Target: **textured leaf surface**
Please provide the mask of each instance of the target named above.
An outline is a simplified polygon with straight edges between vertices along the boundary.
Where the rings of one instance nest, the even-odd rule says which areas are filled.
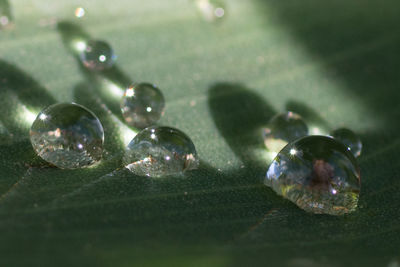
[[[183,0],[157,1],[13,1],[15,29],[0,32],[0,194],[1,266],[334,266],[399,266],[400,228],[399,160],[396,152],[400,146],[399,127],[399,37],[397,26],[400,22],[398,1],[273,1],[227,1],[226,20],[215,24],[206,23],[197,12],[193,1]],[[362,189],[358,211],[342,217],[307,214],[261,184],[268,162],[259,130],[274,114],[287,109],[298,112],[309,120],[333,128],[346,126],[360,133],[365,148],[359,160],[362,174]],[[117,102],[109,95],[110,83],[120,86],[130,81],[149,81],[157,84],[165,93],[167,108],[160,124],[179,128],[192,137],[202,161],[200,168],[182,177],[151,179],[137,177],[122,169],[120,160],[124,144],[134,132],[122,124]],[[51,103],[73,101],[87,106],[99,116],[106,130],[106,159],[96,167],[78,170],[60,170],[48,166],[35,156],[30,144],[28,134],[30,123],[40,109]],[[75,37],[107,40],[118,54],[117,67],[99,77],[86,72],[79,64],[71,45]],[[80,6],[86,8],[86,15],[80,19],[73,16],[74,9]]]

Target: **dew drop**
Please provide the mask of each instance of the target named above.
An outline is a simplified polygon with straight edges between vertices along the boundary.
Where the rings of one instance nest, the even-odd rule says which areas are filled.
[[[195,169],[199,166],[197,154],[194,144],[188,136],[179,130],[168,127],[150,127],[143,130],[136,135],[129,144],[125,152],[125,155],[123,160],[125,165],[130,171],[139,176],[158,177],[181,174],[188,170]]]
[[[41,111],[31,126],[30,135],[30,139],[33,147],[37,154],[46,161],[60,168],[69,169],[78,168],[88,166],[100,161],[102,154],[104,138],[104,133],[102,125],[98,118],[92,112],[80,105],[72,103],[59,103],[50,106]]]
[[[344,145],[332,138],[325,136],[307,136],[290,143],[281,150],[270,166],[266,174],[265,184],[273,189],[276,193],[293,202],[301,208],[309,212],[320,214],[322,213],[334,215],[341,215],[356,210],[360,189],[360,179],[359,168],[355,158],[346,148]]]
[[[362,149],[362,143],[358,135],[357,135],[352,131],[346,128],[340,128],[335,130],[330,133],[331,136],[338,141],[339,141],[345,145],[350,151],[356,157],[360,156]]]
[[[306,124],[303,120],[300,115],[289,111],[284,113],[277,114],[276,116],[272,117],[267,126],[263,129],[263,133],[264,141],[266,147],[270,152],[277,153],[286,145],[290,142],[305,136],[308,134],[308,128]]]
[[[144,128],[152,125],[160,119],[163,114],[165,105],[165,100],[163,95],[161,91],[155,86],[151,84],[147,83],[139,83],[131,86],[127,88],[122,99],[121,104],[121,111],[125,120],[128,125],[139,128]]]
[[[77,18],[83,18],[81,17],[85,16],[85,9],[81,7],[77,7],[79,8],[76,8],[74,13]]]
[[[80,54],[80,58],[84,66],[91,70],[98,71],[102,71],[111,68],[114,64],[116,60],[116,56],[113,50],[109,44],[103,41],[93,40],[89,40],[85,45],[83,50]]]
[[[0,2],[0,29],[4,29],[9,28],[12,24],[13,18],[9,1],[5,0],[1,1]]]
[[[224,2],[220,0],[196,0],[196,4],[198,8],[198,9],[204,18],[206,20],[211,22],[216,21],[222,19],[225,15],[225,10],[226,10]]]

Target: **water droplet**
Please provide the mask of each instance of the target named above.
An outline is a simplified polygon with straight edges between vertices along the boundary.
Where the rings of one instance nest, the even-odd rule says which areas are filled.
[[[155,86],[151,84],[147,83],[138,83],[140,84],[135,84],[127,88],[122,99],[121,104],[121,110],[124,118],[128,125],[139,128],[144,128],[152,125],[160,119],[163,114],[165,105],[165,100],[163,95],[161,91]]]
[[[12,21],[13,19],[10,5],[8,1],[6,0],[2,0],[4,1],[0,1],[0,29],[3,29],[8,28],[12,25]]]
[[[160,177],[170,175],[182,174],[184,171],[194,169],[198,167],[197,153],[194,144],[188,136],[179,130],[168,127],[149,127],[138,133],[131,141],[126,150],[124,158],[124,163],[128,169],[137,175],[141,176]]]
[[[268,124],[266,128],[263,129],[264,141],[265,145],[270,152],[277,153],[286,145],[290,142],[305,136],[308,134],[308,128],[306,124],[303,120],[300,115],[289,111],[289,112],[282,113],[278,114],[271,119]]]
[[[108,43],[103,41],[91,40],[86,43],[84,48],[80,55],[80,58],[84,66],[91,70],[100,71],[111,68],[114,64],[116,60],[116,56],[113,50]]]
[[[215,21],[219,20],[225,16],[225,10],[226,10],[224,2],[220,0],[196,0],[196,4],[199,10],[203,16],[205,20],[212,22]]]
[[[330,135],[337,140],[344,144],[351,152],[356,157],[360,156],[362,149],[362,143],[358,135],[357,135],[352,131],[346,128],[341,128],[334,130]]]
[[[84,167],[96,163],[101,159],[104,139],[104,133],[102,125],[98,118],[92,112],[80,105],[72,103],[58,103],[50,106],[41,111],[31,126],[30,135],[31,142],[34,149],[41,158],[54,165],[61,168],[70,169]]]
[[[279,153],[270,166],[266,175],[265,184],[269,186],[278,194],[288,199],[306,211],[316,213],[324,213],[334,215],[340,215],[354,211],[356,209],[360,190],[360,179],[359,168],[355,158],[346,148],[344,145],[329,137],[325,136],[307,136],[289,144],[283,149]]]
[[[81,7],[77,7],[79,8],[76,8],[74,13],[77,18],[82,18],[85,14],[85,9]]]

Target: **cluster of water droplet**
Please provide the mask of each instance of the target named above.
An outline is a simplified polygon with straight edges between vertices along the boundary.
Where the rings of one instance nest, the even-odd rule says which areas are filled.
[[[349,129],[343,128],[332,131],[330,136],[309,135],[307,125],[300,115],[291,112],[287,112],[274,116],[263,130],[265,144],[268,150],[277,154],[266,172],[265,184],[270,187],[278,194],[297,204],[301,208],[312,213],[324,213],[334,215],[340,215],[354,211],[357,205],[360,188],[360,173],[356,159],[361,153],[362,144],[359,137]]]
[[[163,94],[155,85],[148,83],[135,83],[126,88],[121,100],[120,105],[122,116],[128,125],[135,128],[144,129],[136,135],[126,148],[124,159],[124,163],[128,169],[137,175],[153,177],[158,177],[182,173],[187,170],[193,169],[198,166],[197,154],[193,143],[187,135],[177,129],[165,127],[155,127],[145,128],[155,124],[164,113],[165,101]],[[39,156],[48,162],[58,167],[68,169],[86,167],[100,161],[102,157],[104,136],[103,128],[98,118],[85,107],[72,103],[62,103],[50,106],[41,111],[32,125],[30,133],[32,145]],[[99,77],[104,77],[105,73],[112,70],[116,60],[116,56],[111,46],[107,42],[96,40],[82,40],[77,43],[77,49],[82,65]],[[83,17],[85,13],[84,8],[77,8],[74,15],[79,18]]]

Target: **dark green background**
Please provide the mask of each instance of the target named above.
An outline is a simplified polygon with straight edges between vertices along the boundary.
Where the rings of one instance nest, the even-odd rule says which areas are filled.
[[[219,23],[206,23],[191,0],[147,1],[57,1],[12,1],[15,18],[15,29],[0,32],[0,238],[0,266],[391,266],[399,266],[400,227],[399,138],[400,63],[399,48],[399,1],[326,1],[314,0],[226,1],[226,18]],[[272,115],[286,109],[299,112],[309,120],[334,128],[346,126],[360,133],[365,148],[359,160],[362,176],[362,187],[358,211],[342,217],[307,214],[262,185],[261,181],[268,166],[268,157],[263,146],[260,129]],[[160,124],[179,128],[192,137],[202,161],[201,167],[183,177],[152,179],[136,177],[124,170],[119,170],[124,137],[129,131],[119,121],[118,104],[101,93],[105,83],[81,68],[69,46],[72,36],[89,36],[109,42],[118,54],[117,67],[99,78],[121,84],[129,80],[155,82],[165,94],[167,107]],[[80,170],[61,170],[49,167],[34,156],[28,134],[31,118],[46,105],[62,101],[73,101],[88,106],[101,118],[106,131],[106,159],[98,166]],[[80,19],[73,16],[74,9],[80,6],[86,8],[86,16]]]

